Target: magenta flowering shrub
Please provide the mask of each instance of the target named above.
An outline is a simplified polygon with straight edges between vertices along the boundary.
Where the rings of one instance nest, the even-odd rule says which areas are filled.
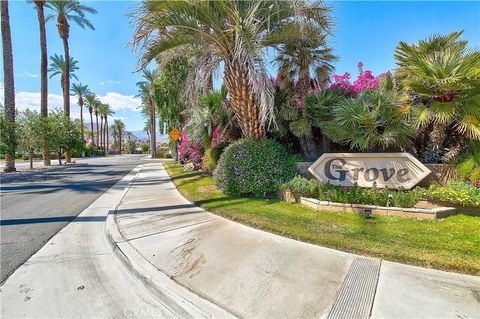
[[[210,147],[213,148],[217,147],[222,146],[226,143],[226,139],[223,136],[220,128],[215,128],[213,132],[212,131],[212,136],[211,140]]]
[[[178,147],[178,153],[179,161],[184,162],[192,162],[198,164],[202,162],[202,151],[199,143],[189,141],[188,135],[182,130],[181,135],[180,143]]]
[[[348,93],[355,95],[358,93],[371,89],[377,88],[379,84],[381,79],[390,72],[383,73],[375,77],[370,70],[363,70],[363,63],[359,61],[358,66],[359,74],[356,80],[352,83],[350,80],[351,74],[346,72],[342,75],[333,75],[334,83],[331,84],[330,88],[335,89],[340,89]]]

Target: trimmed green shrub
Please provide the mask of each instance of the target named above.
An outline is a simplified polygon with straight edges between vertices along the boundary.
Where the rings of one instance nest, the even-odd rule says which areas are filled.
[[[411,191],[383,189],[379,189],[375,187],[369,188],[362,188],[356,185],[352,187],[345,187],[337,186],[327,183],[321,183],[319,187],[319,199],[323,201],[327,201],[339,203],[362,204],[389,207],[398,207],[409,208],[414,206],[420,198],[421,193],[416,189]]]
[[[210,148],[206,150],[204,156],[203,155],[202,165],[203,169],[211,173],[216,167],[219,159],[222,152],[221,148],[216,147],[214,148]]]
[[[282,184],[282,189],[289,190],[290,192],[299,194],[303,196],[313,197],[317,197],[319,193],[319,189],[321,182],[317,180],[304,178],[304,177],[297,175],[291,180],[283,185]]]
[[[235,194],[247,194],[264,195],[267,193],[276,191],[282,184],[290,180],[295,176],[296,170],[294,164],[294,159],[289,156],[282,145],[272,140],[266,139],[259,141],[251,139],[241,139],[228,146],[221,155],[217,166],[213,172],[213,177],[216,185],[226,193]]]

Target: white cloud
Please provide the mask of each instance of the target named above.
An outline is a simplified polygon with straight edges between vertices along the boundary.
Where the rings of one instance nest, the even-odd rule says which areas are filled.
[[[137,109],[141,104],[141,99],[134,96],[123,95],[119,93],[113,92],[109,92],[104,96],[98,96],[100,100],[104,103],[108,103],[112,108],[114,110],[128,109],[134,111],[140,111]]]
[[[137,108],[141,104],[141,100],[133,96],[123,95],[116,92],[109,92],[103,96],[99,95],[98,98],[104,103],[108,103],[114,111],[125,110],[138,111]],[[18,92],[16,95],[16,108],[21,111],[28,109],[40,111],[40,92]],[[63,109],[63,96],[58,94],[50,94],[48,96],[48,108],[51,109],[58,108]],[[70,96],[71,110],[71,118],[79,118],[79,110],[76,96]],[[3,104],[4,96],[4,91],[3,82],[0,82],[0,100]]]
[[[25,71],[21,73],[18,75],[21,77],[27,76],[26,77],[36,78],[39,77],[39,74],[31,73],[27,71]]]
[[[113,80],[109,80],[107,81],[103,81],[98,83],[98,84],[103,86],[104,85],[110,84],[115,85],[122,84],[120,83],[122,82]]]

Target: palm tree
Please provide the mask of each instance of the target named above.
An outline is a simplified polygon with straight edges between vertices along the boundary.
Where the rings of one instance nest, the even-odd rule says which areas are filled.
[[[139,89],[139,93],[140,94],[136,95],[142,99],[142,103],[145,107],[145,110],[149,117],[151,134],[150,135],[150,143],[151,157],[156,159],[156,108],[153,89],[153,83],[155,80],[156,76],[155,72],[151,70],[145,69],[142,75],[145,80],[137,83]]]
[[[99,137],[99,128],[98,119],[99,111],[98,109],[101,104],[102,104],[100,100],[97,99],[93,105],[93,109],[96,119],[96,139],[97,151],[99,146],[100,148]]]
[[[106,130],[105,131],[105,135],[104,142],[106,139],[105,150],[106,154],[108,153],[109,141],[109,135],[108,128],[109,130],[108,123],[108,116],[110,116],[114,114],[114,112],[109,104],[105,104],[106,108],[104,113],[105,125]]]
[[[57,21],[57,27],[59,35],[63,42],[65,58],[65,75],[62,83],[64,102],[64,111],[68,118],[70,118],[70,77],[69,73],[74,69],[70,65],[70,56],[68,40],[70,31],[69,21],[73,21],[82,28],[88,27],[94,31],[94,27],[86,17],[86,13],[96,14],[96,10],[86,5],[82,5],[76,0],[47,0],[45,7],[53,11],[53,14],[49,14],[46,19],[47,21],[56,17]]]
[[[84,127],[83,114],[83,110],[84,100],[86,96],[90,92],[87,85],[83,85],[80,83],[76,83],[72,85],[72,93],[78,97],[78,104],[80,108],[80,112],[81,130],[82,139],[85,144]]]
[[[95,147],[94,135],[93,120],[93,114],[94,106],[98,103],[98,99],[95,94],[91,93],[87,93],[86,97],[85,95],[85,100],[90,116],[91,135],[92,147],[92,151]],[[92,152],[92,157],[93,155],[93,150]]]
[[[234,112],[245,137],[263,138],[265,134],[265,124],[274,122],[273,92],[271,83],[267,78],[264,53],[266,48],[273,47],[299,36],[298,30],[289,26],[297,21],[306,21],[326,31],[330,30],[329,8],[322,3],[305,0],[293,1],[276,0],[254,1],[201,1],[186,0],[182,1],[147,1],[132,15],[136,20],[136,29],[132,41],[132,45],[143,50],[143,65],[154,59],[160,59],[165,52],[183,55],[187,52],[192,51],[194,66],[188,80],[185,95],[189,102],[195,102],[199,93],[204,93],[202,89],[208,86],[212,74],[223,62],[224,68],[224,83],[228,90]]]
[[[13,128],[15,124],[15,94],[14,83],[13,60],[13,55],[9,17],[8,0],[0,2],[1,16],[2,47],[3,53],[3,64],[4,86],[4,103],[6,124],[8,125],[7,132],[7,136],[9,147],[5,155],[5,163],[4,171],[9,172],[16,171],[15,162],[15,134]]]
[[[328,46],[326,39],[328,35],[323,29],[311,24],[301,23],[291,25],[291,28],[298,28],[300,36],[296,38],[290,39],[276,47],[278,53],[275,61],[279,66],[279,83],[287,92],[288,98],[284,107],[297,110],[293,121],[289,122],[292,133],[299,139],[305,157],[309,160],[316,160],[317,154],[311,124],[308,117],[308,111],[305,99],[310,92],[315,89],[323,89],[328,83],[329,75],[333,72],[334,68],[332,62],[336,61],[337,57],[332,54],[332,48]]]
[[[464,31],[460,31],[444,35],[436,34],[424,40],[411,44],[400,42],[396,49],[395,57],[398,65],[397,74],[401,80],[405,89],[409,91],[410,99],[420,105],[414,109],[418,112],[418,125],[430,142],[427,148],[423,153],[423,160],[429,162],[436,162],[440,160],[447,162],[457,157],[468,144],[465,139],[480,139],[480,100],[477,95],[480,90],[480,50],[468,50],[468,41],[459,39]]]
[[[119,146],[119,153],[121,156],[122,150],[122,131],[124,130],[125,126],[123,122],[119,119],[115,119],[114,122],[113,126],[112,124],[112,128],[114,131],[116,136],[118,136]]]
[[[104,135],[105,130],[104,129],[104,113],[106,108],[106,104],[102,103],[98,106],[98,113],[100,116],[100,149],[101,147],[104,151],[105,150]]]
[[[36,8],[39,26],[40,36],[41,59],[40,76],[41,76],[40,103],[41,115],[46,118],[48,115],[48,64],[47,45],[46,34],[45,19],[44,12],[45,0],[32,0]],[[51,165],[50,158],[50,151],[46,148],[42,150],[43,155],[44,165],[49,166]]]

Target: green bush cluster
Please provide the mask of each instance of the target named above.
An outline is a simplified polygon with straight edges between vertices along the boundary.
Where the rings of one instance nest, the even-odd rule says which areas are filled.
[[[366,189],[356,185],[352,187],[343,187],[304,178],[297,175],[294,179],[283,185],[283,188],[295,193],[310,197],[317,197],[321,200],[339,203],[362,204],[381,206],[388,206],[409,208],[414,206],[419,199],[422,193],[417,190],[409,191],[398,190],[380,189],[374,187]]]
[[[290,192],[299,194],[303,196],[310,197],[317,197],[318,195],[321,182],[317,180],[311,179],[307,179],[298,175],[293,178],[293,179],[286,183],[282,185],[282,189],[289,190]]]
[[[456,205],[467,207],[480,207],[480,188],[474,186],[468,183],[464,182],[452,182],[448,187],[444,187],[432,186],[427,190],[422,190],[422,197],[430,201],[437,202],[450,203]]]
[[[248,194],[263,195],[277,190],[279,186],[293,178],[296,172],[293,159],[287,153],[284,147],[280,144],[272,140],[266,139],[259,141],[251,139],[240,139],[227,147],[221,155],[217,166],[213,172],[213,177],[216,185],[226,193],[235,194]]]

